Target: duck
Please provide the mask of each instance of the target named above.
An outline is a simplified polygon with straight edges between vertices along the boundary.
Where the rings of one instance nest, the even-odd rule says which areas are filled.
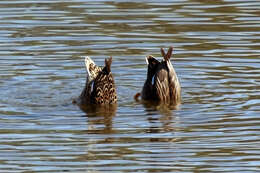
[[[93,60],[89,57],[85,57],[86,77],[86,81],[85,86],[80,95],[78,99],[73,103],[78,103],[81,105],[109,105],[117,103],[117,96],[115,84],[113,76],[111,71],[112,57],[108,58],[105,59],[105,65],[103,68],[96,65]]]
[[[181,86],[178,78],[176,73],[170,60],[173,51],[173,47],[170,47],[166,54],[163,48],[161,48],[161,53],[163,58],[161,62],[151,55],[150,55],[146,57],[147,69],[147,77],[142,89],[141,93],[137,93],[134,97],[136,101],[139,101],[139,97],[141,96],[142,100],[146,101],[150,101],[169,105],[179,105],[181,102]]]

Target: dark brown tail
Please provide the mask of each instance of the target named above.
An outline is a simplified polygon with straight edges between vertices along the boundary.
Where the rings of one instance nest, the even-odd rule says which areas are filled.
[[[112,57],[112,55],[110,58],[106,58],[105,61],[105,66],[108,73],[111,72]]]
[[[141,96],[141,93],[136,93],[134,97],[134,99],[138,102],[140,100],[137,98]]]
[[[173,47],[171,46],[168,50],[167,54],[165,53],[163,48],[161,48],[161,53],[164,59],[165,61],[166,59],[166,61],[170,59],[172,55]]]

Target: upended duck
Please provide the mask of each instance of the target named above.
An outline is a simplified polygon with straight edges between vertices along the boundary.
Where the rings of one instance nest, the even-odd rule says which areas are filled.
[[[74,101],[74,103],[78,103],[82,105],[87,105],[91,104],[96,105],[102,105],[113,104],[117,102],[117,97],[115,85],[113,76],[111,71],[112,57],[105,59],[105,66],[102,68],[96,65],[92,59],[90,57],[86,57],[85,60],[85,64],[87,72],[85,88],[83,90],[77,101]]]
[[[147,78],[143,86],[141,93],[137,93],[134,98],[138,100],[139,95],[144,101],[149,101],[161,103],[171,105],[177,105],[181,103],[181,87],[176,73],[174,69],[170,60],[170,59],[172,55],[173,48],[171,46],[168,50],[167,55],[164,51],[162,47],[161,49],[161,53],[163,58],[161,62],[157,60],[152,56],[151,55],[146,58],[147,66],[148,64],[147,74]]]

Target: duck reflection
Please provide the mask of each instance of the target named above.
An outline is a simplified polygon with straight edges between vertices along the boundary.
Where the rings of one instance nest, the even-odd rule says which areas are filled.
[[[79,155],[78,159],[84,161],[89,162],[97,160],[101,160],[105,157],[110,157],[108,156],[104,156],[104,151],[96,146],[98,145],[96,144],[107,144],[114,143],[115,139],[114,138],[110,136],[110,134],[115,133],[113,129],[113,118],[116,114],[117,108],[117,104],[105,105],[97,105],[91,104],[89,105],[78,105],[80,109],[86,113],[87,121],[87,130],[86,132],[88,136],[91,136],[84,142],[87,142],[85,150],[86,150],[86,154],[83,155]],[[93,170],[93,172],[97,172],[99,171]]]
[[[147,119],[151,126],[149,129],[148,133],[156,133],[173,131],[175,130],[173,126],[172,125],[175,118],[176,120],[176,116],[174,114],[173,110],[175,110],[179,108],[175,106],[167,106],[164,104],[160,104],[153,102],[142,102],[142,103],[144,107],[148,118]]]
[[[85,112],[87,117],[88,117],[88,132],[91,133],[105,134],[112,133],[113,121],[113,117],[115,116],[117,108],[117,104],[114,104],[110,105],[81,105],[79,106],[81,110]],[[101,129],[100,127],[101,125]]]

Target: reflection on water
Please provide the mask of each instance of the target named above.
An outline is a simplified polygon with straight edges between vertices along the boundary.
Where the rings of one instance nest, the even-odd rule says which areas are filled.
[[[103,125],[105,126],[103,130],[98,133],[104,133],[104,134],[109,133],[111,133],[113,125],[113,121],[112,120],[116,113],[117,107],[116,103],[111,105],[81,105],[80,107],[82,111],[86,112],[86,114],[88,118],[88,133],[97,133],[99,132],[96,130],[91,128],[93,124],[94,125]]]
[[[70,1],[57,0],[37,2],[25,0],[1,0],[0,5],[0,154],[0,172],[137,172],[259,172],[260,155],[259,146],[260,76],[259,78],[260,51],[259,12],[260,2],[252,0],[245,1],[237,0],[221,0],[217,1],[191,0],[161,1],[145,0],[128,2],[124,0],[112,1],[107,0],[91,1],[74,0]],[[141,91],[146,75],[145,57],[150,54],[160,58],[159,48],[175,47],[172,62],[182,85],[182,103],[178,109],[171,109],[138,103],[133,100],[134,94]],[[80,108],[70,102],[77,97],[83,89],[85,82],[84,56],[89,55],[98,65],[102,65],[105,57],[113,56],[112,70],[117,85],[118,105],[112,109]]]

